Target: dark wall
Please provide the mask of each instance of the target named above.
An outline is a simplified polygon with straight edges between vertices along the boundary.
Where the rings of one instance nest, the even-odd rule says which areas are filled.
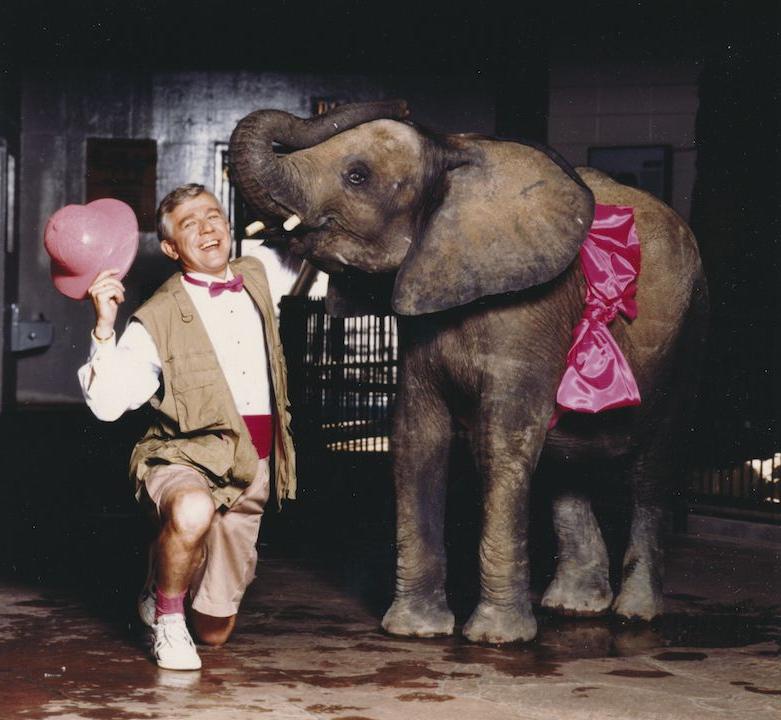
[[[779,204],[778,47],[775,26],[747,28],[738,15],[734,23],[715,35],[700,77],[696,140],[698,150],[697,177],[693,199],[692,225],[700,245],[709,284],[712,309],[710,343],[703,375],[702,422],[706,431],[704,452],[728,461],[767,456],[778,451],[779,413],[781,406],[781,340],[779,274],[781,267],[781,217]]]
[[[5,72],[0,74],[0,136],[6,139],[16,148],[18,144],[20,125],[19,86],[18,72]]]
[[[5,143],[5,163],[0,169],[3,176],[0,186],[4,195],[0,200],[0,274],[0,338],[6,337],[9,317],[6,309],[17,295],[16,269],[18,262],[18,250],[13,244],[18,224],[18,212],[14,212],[12,221],[8,219],[10,194],[18,198],[18,168],[21,118],[20,109],[20,89],[18,73],[6,70],[0,74],[0,137]],[[15,367],[8,349],[3,342],[0,346],[0,409],[10,404],[15,392]],[[10,179],[7,167],[10,155],[17,163],[13,189],[6,186]]]

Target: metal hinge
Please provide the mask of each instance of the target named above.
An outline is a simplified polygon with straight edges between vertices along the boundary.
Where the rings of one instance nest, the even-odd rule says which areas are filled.
[[[41,315],[38,320],[24,321],[19,320],[19,306],[13,302],[10,307],[10,352],[20,352],[49,347],[53,340],[53,325]]]

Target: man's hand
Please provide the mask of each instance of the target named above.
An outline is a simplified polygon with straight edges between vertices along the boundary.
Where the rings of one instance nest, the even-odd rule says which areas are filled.
[[[119,269],[107,269],[98,274],[92,284],[88,289],[87,293],[92,301],[96,314],[95,337],[100,340],[105,340],[111,337],[116,319],[119,304],[124,303],[124,286],[117,277]]]

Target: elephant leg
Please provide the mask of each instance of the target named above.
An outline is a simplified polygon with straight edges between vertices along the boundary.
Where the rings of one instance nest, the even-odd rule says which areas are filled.
[[[663,569],[663,554],[661,543],[662,510],[658,507],[644,507],[636,504],[633,513],[629,545],[623,561],[622,583],[620,592],[613,605],[613,611],[620,616],[632,619],[651,620],[663,613],[662,581]]]
[[[688,427],[697,394],[699,372],[704,356],[704,340],[707,323],[707,292],[703,278],[695,280],[690,313],[678,339],[679,348],[686,348],[672,368],[672,360],[667,370],[671,375],[657,374],[657,393],[643,400],[647,408],[643,426],[653,428],[633,461],[629,478],[633,502],[629,542],[623,561],[621,590],[613,605],[614,612],[622,617],[649,620],[663,614],[663,564],[662,527],[665,507],[670,498],[671,481],[687,466],[687,442],[684,429]]]
[[[505,643],[518,640],[527,641],[536,637],[537,624],[532,611],[529,592],[529,563],[527,547],[528,505],[530,478],[537,461],[544,436],[544,427],[530,428],[517,432],[506,430],[513,425],[504,422],[496,422],[482,432],[479,451],[479,466],[483,475],[484,493],[483,527],[479,550],[481,594],[478,605],[463,628],[463,634],[470,642]]]
[[[667,487],[674,460],[667,449],[673,445],[665,433],[665,439],[655,438],[651,445],[641,452],[632,465],[630,479],[633,494],[632,501],[632,516],[628,545],[623,561],[621,590],[613,605],[614,612],[622,617],[649,620],[663,613],[662,579],[663,571],[662,526],[663,516],[663,490]]]
[[[609,610],[613,597],[609,581],[609,562],[607,550],[588,498],[582,493],[566,490],[558,495],[553,502],[553,521],[558,547],[558,558],[555,576],[542,598],[542,606],[560,614],[583,616],[600,615]]]
[[[397,519],[397,575],[394,601],[382,620],[382,627],[391,634],[424,637],[453,634],[454,616],[447,604],[445,594],[446,559],[444,537],[445,494],[451,436],[451,417],[442,399],[429,392],[420,392],[416,383],[409,382],[401,384],[396,406],[393,437],[393,468],[396,491]]]

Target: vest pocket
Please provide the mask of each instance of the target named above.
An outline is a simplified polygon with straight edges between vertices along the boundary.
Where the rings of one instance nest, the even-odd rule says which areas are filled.
[[[219,378],[217,369],[194,370],[181,375],[176,375],[172,378],[171,385],[172,392],[176,406],[178,425],[183,432],[193,432],[206,429],[225,428],[226,424],[223,411],[225,399],[219,396],[217,391]]]
[[[234,460],[234,443],[229,437],[216,433],[211,433],[197,436],[186,440],[181,440],[179,444],[179,453],[196,466],[203,468],[211,474],[213,480],[218,487],[222,487],[228,483],[228,474]]]

